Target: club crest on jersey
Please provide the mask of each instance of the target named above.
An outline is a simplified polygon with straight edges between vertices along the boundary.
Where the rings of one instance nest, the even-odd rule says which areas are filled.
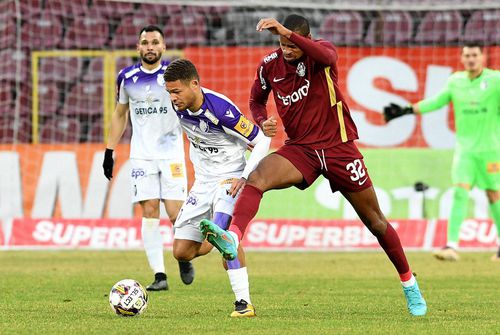
[[[207,133],[209,132],[209,126],[207,122],[203,120],[200,120],[199,124],[199,128],[202,132]]]
[[[296,71],[297,75],[301,76],[299,77],[304,77],[306,73],[306,68],[303,62],[301,62],[297,65],[297,69]]]
[[[234,128],[235,130],[245,137],[247,137],[251,134],[254,127],[254,124],[243,115],[241,115],[237,123]]]
[[[165,81],[163,76],[163,72],[162,74],[158,74],[157,77],[157,81],[158,85],[162,86],[162,88],[165,84]]]

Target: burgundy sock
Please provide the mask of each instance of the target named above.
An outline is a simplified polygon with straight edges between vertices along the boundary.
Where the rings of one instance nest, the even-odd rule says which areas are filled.
[[[377,237],[380,244],[395,267],[400,276],[401,281],[408,281],[411,277],[411,271],[401,244],[399,237],[397,233],[392,226],[388,222],[386,231],[384,235]]]
[[[240,241],[241,241],[247,227],[249,223],[254,217],[258,211],[259,205],[263,195],[263,192],[257,188],[251,185],[246,185],[243,190],[238,199],[236,203],[231,224],[229,230],[237,234]]]

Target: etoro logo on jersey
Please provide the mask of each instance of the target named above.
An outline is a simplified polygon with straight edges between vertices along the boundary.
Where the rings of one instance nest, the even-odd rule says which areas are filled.
[[[287,106],[300,100],[304,98],[303,97],[307,96],[309,87],[310,85],[310,81],[306,79],[306,84],[301,87],[292,93],[288,95],[283,97],[278,91],[277,96],[283,103],[283,105]]]

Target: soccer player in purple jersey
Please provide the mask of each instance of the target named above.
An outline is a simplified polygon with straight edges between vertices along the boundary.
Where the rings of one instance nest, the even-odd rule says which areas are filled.
[[[179,59],[172,62],[167,68],[164,75],[165,86],[171,97],[182,127],[190,142],[190,158],[193,164],[195,173],[195,181],[180,212],[174,228],[174,238],[173,253],[177,260],[186,262],[207,253],[213,248],[210,243],[204,242],[205,238],[200,230],[200,222],[211,218],[220,229],[227,229],[230,223],[237,197],[249,174],[269,150],[270,138],[265,136],[262,131],[244,116],[233,102],[223,95],[201,86],[199,75],[193,63],[186,59]],[[238,259],[223,262],[236,298],[234,310],[230,317],[255,317],[255,311],[250,299],[248,275],[243,250],[239,245]],[[253,148],[247,162],[244,155],[248,144]]]
[[[425,315],[427,307],[414,276],[411,271],[397,233],[381,212],[371,181],[361,155],[354,142],[358,137],[356,128],[343,95],[338,86],[337,53],[335,48],[329,41],[312,39],[307,18],[294,14],[286,17],[283,25],[273,18],[264,18],[259,21],[256,28],[259,32],[266,30],[279,36],[280,48],[267,55],[257,69],[257,75],[251,90],[250,107],[253,117],[267,136],[275,136],[277,127],[277,120],[267,117],[266,103],[271,90],[288,138],[283,146],[263,159],[251,174],[236,204],[229,233],[209,223],[201,227],[203,231],[212,235],[212,242],[227,259],[231,259],[237,255],[236,246],[242,238],[248,224],[256,214],[264,192],[294,186],[304,190],[322,174],[329,181],[332,192],[340,191],[352,205],[365,225],[376,237],[398,272],[410,314],[418,316]],[[227,243],[229,235],[236,243]]]
[[[141,59],[140,63],[121,69],[117,79],[117,104],[111,120],[110,133],[106,148],[103,166],[105,176],[110,180],[113,176],[113,151],[120,140],[130,117],[132,125],[132,135],[130,149],[131,178],[133,194],[132,201],[140,204],[142,213],[142,238],[148,261],[155,275],[155,281],[146,288],[151,291],[167,290],[168,286],[163,257],[163,240],[159,229],[160,221],[160,199],[164,204],[170,220],[174,224],[187,192],[187,179],[185,167],[184,148],[181,128],[171,104],[170,97],[163,87],[163,72],[169,63],[161,59],[165,44],[162,30],[156,26],[146,26],[140,31],[137,49]],[[190,262],[179,262],[181,278],[185,285],[190,284],[194,278],[194,269]]]

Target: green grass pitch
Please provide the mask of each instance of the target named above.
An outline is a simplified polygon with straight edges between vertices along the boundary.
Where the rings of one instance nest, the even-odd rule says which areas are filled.
[[[0,253],[0,334],[219,334],[310,334],[500,334],[500,263],[490,262],[490,253],[463,253],[461,262],[445,263],[435,261],[429,253],[408,253],[408,257],[428,304],[428,316],[417,318],[409,316],[395,270],[382,252],[332,253],[277,253],[247,252],[252,298],[258,317],[251,319],[230,319],[234,297],[219,256],[216,252],[195,260],[196,278],[192,285],[184,286],[180,280],[177,265],[170,252],[165,253],[170,291],[151,294],[148,309],[140,317],[126,318],[114,315],[108,304],[108,294],[112,285],[120,279],[133,278],[146,285],[153,279],[142,251],[55,251],[51,252],[5,251]]]

